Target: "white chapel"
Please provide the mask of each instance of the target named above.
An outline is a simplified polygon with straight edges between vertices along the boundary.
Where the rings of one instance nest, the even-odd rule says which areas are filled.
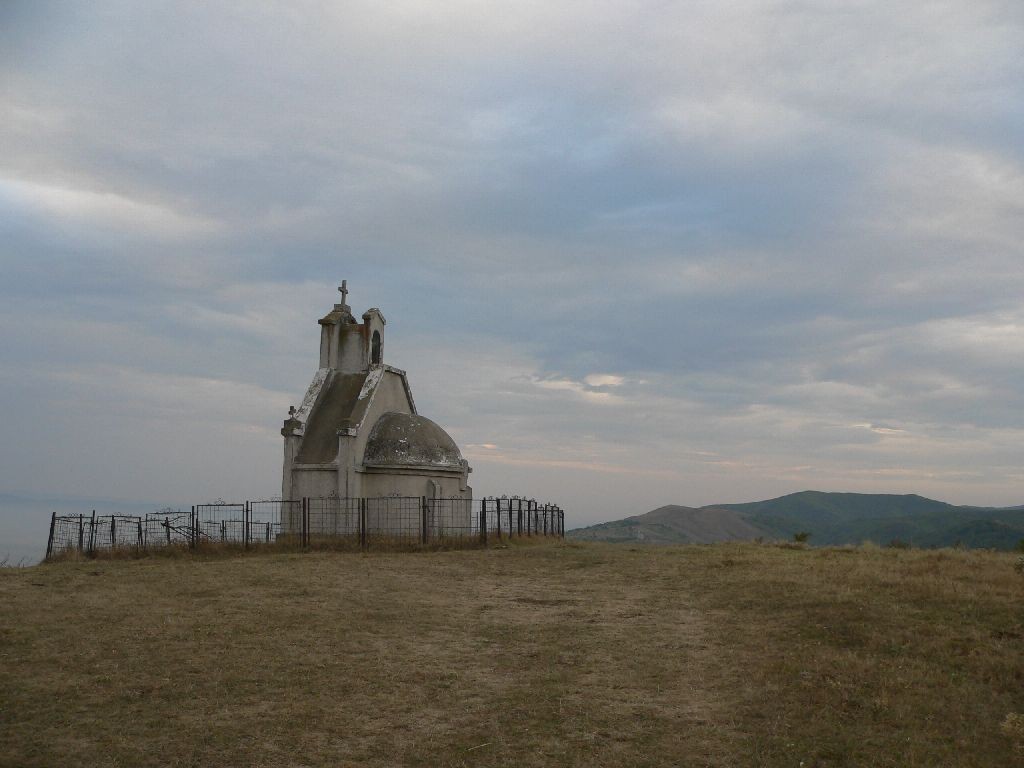
[[[347,303],[347,282],[339,288],[343,300],[318,321],[321,327],[319,366],[298,409],[292,408],[281,430],[284,440],[282,499],[338,497],[344,498],[400,496],[472,499],[468,478],[471,469],[454,441],[439,425],[417,413],[406,372],[383,362],[385,318],[378,308],[367,309],[358,323]]]

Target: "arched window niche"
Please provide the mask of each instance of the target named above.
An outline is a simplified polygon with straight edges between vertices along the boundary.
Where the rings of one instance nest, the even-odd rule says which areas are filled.
[[[371,364],[378,365],[382,363],[382,345],[380,332],[376,330],[373,333],[371,345]]]

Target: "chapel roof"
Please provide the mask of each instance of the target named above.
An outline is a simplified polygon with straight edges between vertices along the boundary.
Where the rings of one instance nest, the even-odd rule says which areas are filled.
[[[349,426],[355,409],[360,402],[360,394],[368,374],[364,372],[348,374],[331,372],[324,391],[316,405],[317,417],[309,420],[296,461],[310,464],[331,462],[335,460],[338,450],[337,429]]]
[[[422,416],[397,412],[387,412],[380,417],[372,428],[366,446],[363,463],[368,466],[428,466],[441,469],[461,469],[463,464],[462,456],[455,442],[441,427],[431,420]]]
[[[333,309],[317,322],[321,325],[352,324],[357,323],[351,312],[351,309],[346,305],[335,305]]]

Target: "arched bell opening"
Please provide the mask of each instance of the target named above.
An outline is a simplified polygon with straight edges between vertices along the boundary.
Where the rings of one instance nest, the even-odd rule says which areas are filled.
[[[382,344],[380,332],[376,329],[373,333],[371,344],[371,364],[378,365],[382,363]]]

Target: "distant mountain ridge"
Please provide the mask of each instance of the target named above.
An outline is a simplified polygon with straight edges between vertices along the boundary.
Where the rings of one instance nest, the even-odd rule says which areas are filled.
[[[956,546],[1004,549],[1014,549],[1024,537],[1024,506],[1002,508],[958,506],[916,495],[869,494],[804,491],[769,500],[737,504],[717,504],[696,508],[673,505],[664,506],[644,514],[568,531],[567,536],[574,539],[658,544],[697,543],[765,538],[790,539],[798,532],[810,532],[812,544],[823,545],[854,544],[869,541],[884,545],[895,541],[922,547]]]

